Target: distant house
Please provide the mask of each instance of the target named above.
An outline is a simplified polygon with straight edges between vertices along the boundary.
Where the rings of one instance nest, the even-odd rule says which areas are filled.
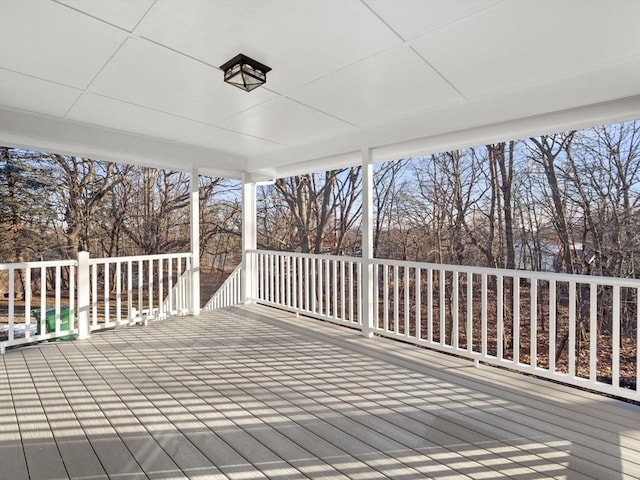
[[[538,241],[537,247],[531,242],[520,242],[515,244],[516,256],[516,264],[519,269],[530,270],[552,272],[556,272],[560,271],[561,260],[563,253],[562,246],[558,239],[555,235],[551,235],[546,238]],[[584,249],[582,242],[573,242],[571,256],[574,260],[574,271],[582,274]]]

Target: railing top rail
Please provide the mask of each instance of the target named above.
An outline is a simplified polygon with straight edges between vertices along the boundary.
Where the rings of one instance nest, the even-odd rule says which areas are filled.
[[[306,258],[319,258],[340,261],[345,261],[360,262],[363,260],[362,257],[357,257],[337,255],[321,254],[306,253],[292,252],[283,251],[263,250],[248,250],[247,253],[253,253],[273,255],[283,255],[295,257]]]
[[[411,261],[403,261],[388,259],[375,258],[371,260],[374,264],[449,271],[463,273],[498,275],[509,277],[540,280],[547,281],[551,280],[592,284],[603,284],[637,288],[640,288],[640,279],[598,276],[592,275],[562,273],[506,269],[446,264],[431,263]],[[316,258],[320,257],[332,260],[363,262],[363,257],[355,257],[278,251],[264,250],[251,250],[250,253],[254,253],[309,258]]]
[[[584,283],[591,283],[615,285],[634,287],[640,287],[640,279],[612,277],[590,275],[536,271],[480,267],[446,264],[428,263],[401,261],[382,259],[373,259],[374,263],[390,265],[396,265],[415,268],[429,268],[437,270],[444,270],[462,273],[497,275],[509,277],[542,280],[547,281],[551,280]]]
[[[0,263],[0,270],[22,269],[29,268],[51,267],[62,266],[76,266],[78,262],[75,260],[54,260],[52,261],[40,261],[32,262],[10,263]]]
[[[172,258],[192,258],[192,253],[173,253],[169,254],[140,255],[136,256],[113,257],[97,258],[89,258],[89,264],[100,264],[122,262],[145,260],[174,259]],[[22,269],[29,268],[51,267],[62,266],[77,266],[78,261],[74,258],[69,260],[34,261],[30,262],[10,263],[0,263],[0,270]]]
[[[89,265],[96,264],[101,264],[123,262],[146,260],[175,259],[173,258],[191,258],[193,254],[189,253],[172,253],[168,254],[139,255],[135,256],[114,257],[94,258],[89,258]]]

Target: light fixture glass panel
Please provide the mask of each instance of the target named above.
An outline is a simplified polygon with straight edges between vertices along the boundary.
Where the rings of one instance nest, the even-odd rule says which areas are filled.
[[[261,80],[249,75],[245,75],[244,78],[244,83],[248,85],[250,84],[253,85],[253,84],[260,85],[263,83]]]

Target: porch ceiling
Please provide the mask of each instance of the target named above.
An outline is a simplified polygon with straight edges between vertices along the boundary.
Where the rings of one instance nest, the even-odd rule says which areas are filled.
[[[95,158],[183,169],[197,166],[202,173],[237,178],[247,171],[257,179],[357,164],[362,148],[373,148],[375,161],[609,122],[640,118],[640,2],[631,0],[567,0],[552,2],[516,0],[387,0],[229,1],[113,0],[97,2],[78,0],[1,0],[0,5],[0,144],[84,155]],[[223,83],[219,66],[240,51],[272,67],[266,86],[248,94]]]

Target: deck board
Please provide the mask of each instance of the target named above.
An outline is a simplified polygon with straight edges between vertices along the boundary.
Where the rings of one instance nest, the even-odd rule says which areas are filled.
[[[49,343],[7,352],[0,365],[0,479],[78,478],[229,479],[415,479],[537,479],[541,478],[614,480],[640,478],[640,407],[491,367],[474,368],[468,361],[379,338],[365,339],[358,332],[261,306],[246,306],[99,333],[84,341]]]
[[[1,434],[0,443],[0,468],[2,468],[2,473],[8,478],[25,478],[28,474],[25,455],[20,434],[13,398],[9,384],[8,372],[6,368],[0,368],[0,395],[2,395],[0,402],[0,430]]]

